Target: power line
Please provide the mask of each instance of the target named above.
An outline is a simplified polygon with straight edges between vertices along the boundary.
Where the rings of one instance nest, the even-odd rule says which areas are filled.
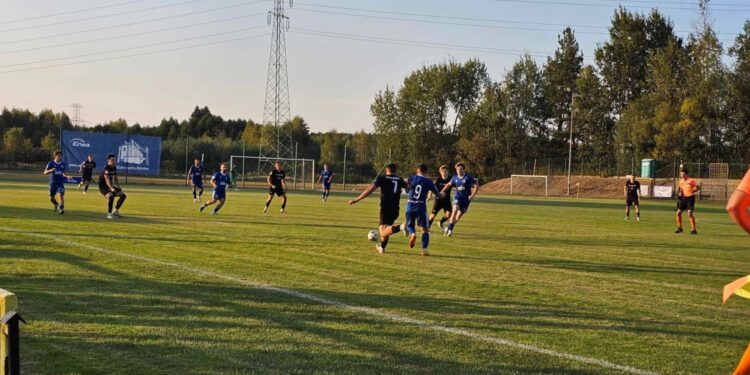
[[[333,9],[380,14],[408,16],[441,19],[468,21],[473,21],[497,23],[503,23],[527,25],[551,26],[564,28],[569,27],[576,29],[584,28],[608,30],[609,26],[580,25],[572,24],[549,23],[528,21],[520,21],[486,18],[447,16],[433,14],[402,12],[359,8],[332,6],[303,2],[298,4],[305,6],[319,8]],[[551,31],[547,29],[522,28],[523,30],[544,31]],[[736,33],[723,32],[716,34],[732,35],[736,35]],[[689,31],[675,31],[679,33],[689,33]],[[299,10],[304,10],[313,11],[304,8],[296,8]],[[604,1],[620,1],[618,0],[601,0]],[[576,33],[582,33],[578,29]]]
[[[126,11],[102,15],[88,17],[56,22],[44,24],[20,27],[17,28],[0,30],[0,32],[8,32],[32,29],[44,27],[53,26],[71,23],[75,23],[98,19],[113,17],[124,15],[137,13],[160,9],[168,8],[193,3],[207,1],[205,0],[191,0],[173,4],[168,4],[159,6]]]
[[[483,28],[520,30],[527,31],[549,32],[560,33],[560,30],[556,29],[550,29],[526,27],[502,26],[478,24],[454,22],[427,20],[412,19],[384,16],[379,16],[322,10],[318,10],[301,8],[297,8],[297,10],[318,13],[368,18],[374,19],[389,20],[420,23],[436,24]],[[608,32],[601,32],[576,30],[576,34],[608,35]],[[556,25],[554,26],[566,27],[570,27],[574,28],[579,26],[571,25]],[[720,34],[737,35],[732,33],[716,33]],[[431,15],[420,15],[424,17],[434,17]],[[723,41],[731,41],[728,39],[723,39]]]
[[[122,52],[132,50],[177,43],[199,39],[207,38],[253,30],[265,27],[265,25],[259,25],[240,29],[216,33],[181,39],[130,47],[114,49],[90,53],[79,55],[56,58],[18,63],[0,65],[0,68],[5,68],[17,66],[32,65],[45,63],[64,60],[74,59],[118,52]]]
[[[232,21],[240,19],[255,17],[266,14],[268,12],[262,12],[227,18],[210,21],[166,28],[159,29],[135,33],[125,34],[116,36],[70,42],[52,45],[38,47],[34,47],[5,51],[0,51],[0,55],[23,52],[43,50],[67,46],[84,44],[96,42],[127,38],[157,33],[161,32],[170,31],[212,24]]]
[[[466,17],[448,16],[431,14],[389,11],[370,9],[333,6],[302,2],[297,2],[298,5],[320,8],[337,9],[342,10],[364,12],[393,15],[410,16],[440,19],[472,21],[518,24],[526,25],[531,24],[531,25],[550,26],[560,27],[573,26],[583,28],[608,29],[608,26],[575,25],[526,21],[506,20],[501,19],[483,18]]]
[[[675,1],[666,1],[662,0],[657,2],[658,1],[640,0],[595,0],[601,2],[624,3],[635,3],[652,4],[652,7],[657,7],[661,5],[685,5],[691,7],[695,7],[697,2]],[[727,4],[717,3],[711,3],[710,6],[713,7],[717,6],[722,7],[732,6],[743,7],[750,7],[750,5],[738,3],[731,3]]]
[[[567,1],[557,1],[535,0],[493,0],[497,2],[526,4],[549,5],[585,6],[590,7],[603,7],[612,8],[613,5],[605,4],[582,3]],[[693,8],[677,7],[651,6],[628,5],[624,4],[622,5],[628,8],[645,9],[661,9],[687,11],[698,11],[697,7]],[[726,12],[750,12],[749,9],[723,9],[711,9],[711,11]]]
[[[116,7],[138,3],[148,1],[146,0],[133,0],[135,1],[130,1],[101,6],[89,8],[75,10],[39,16],[35,16],[26,18],[10,20],[6,21],[0,21],[0,25],[5,24],[16,23],[49,18],[65,15],[80,13],[103,9]]]
[[[116,25],[100,27],[77,31],[64,33],[59,33],[38,37],[0,42],[0,45],[15,44],[46,39],[55,38],[66,36],[75,35],[112,29],[126,27],[143,24],[160,21],[214,12],[265,2],[269,0],[254,0],[232,5],[209,9],[205,10],[195,11],[174,15],[133,22],[125,23]]]
[[[73,62],[42,66],[40,67],[24,68],[4,71],[0,71],[0,74],[3,74],[16,72],[42,70],[59,67],[107,61],[134,57],[157,54],[182,50],[206,46],[209,46],[253,39],[267,36],[271,34],[268,33],[251,36],[197,44],[192,45],[159,50],[111,57]]]
[[[430,48],[462,50],[460,51],[477,52],[510,55],[515,55],[527,53],[536,57],[544,57],[549,56],[549,54],[538,52],[518,50],[502,49],[487,47],[440,43],[410,40],[387,38],[375,36],[333,32],[300,28],[291,28],[290,32],[332,38],[372,42],[408,46],[414,46]]]
[[[560,30],[556,29],[547,29],[526,27],[508,26],[489,25],[442,21],[413,19],[385,16],[379,16],[330,11],[299,8],[297,10],[309,12],[357,17],[386,20],[393,20],[397,21],[421,23],[447,25],[471,27],[498,29],[506,29],[530,31],[539,31],[560,33]],[[604,35],[608,34],[606,32],[584,31],[578,31],[578,33],[587,34]]]

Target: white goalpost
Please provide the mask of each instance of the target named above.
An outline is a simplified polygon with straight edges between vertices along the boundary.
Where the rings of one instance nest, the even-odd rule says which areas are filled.
[[[548,181],[548,176],[544,175],[511,175],[510,180],[510,194],[513,195],[514,183],[520,180],[537,179],[544,181],[544,196],[549,196]]]
[[[230,155],[230,170],[236,169],[238,179],[237,184],[245,188],[246,184],[265,184],[266,179],[276,161],[282,162],[283,167],[286,172],[287,186],[293,189],[298,189],[298,182],[303,190],[307,189],[307,182],[309,181],[311,189],[314,189],[317,175],[315,168],[315,160],[302,158],[278,158],[254,156]]]

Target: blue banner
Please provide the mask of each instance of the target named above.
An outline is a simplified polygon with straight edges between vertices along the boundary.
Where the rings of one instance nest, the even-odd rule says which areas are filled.
[[[119,174],[145,175],[158,176],[160,172],[161,138],[148,136],[121,134],[110,134],[63,131],[62,138],[63,150],[63,159],[67,164],[67,171],[77,173],[80,165],[89,155],[93,155],[97,174],[106,164],[106,156],[110,153],[115,154]]]

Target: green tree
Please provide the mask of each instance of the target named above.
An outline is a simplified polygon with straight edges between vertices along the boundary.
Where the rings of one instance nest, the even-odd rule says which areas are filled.
[[[727,133],[728,154],[734,157],[742,158],[744,162],[750,162],[750,19],[744,23],[742,32],[738,35],[733,46],[729,50],[730,55],[736,60],[729,80],[729,105],[731,116],[728,126]]]
[[[592,66],[586,66],[576,81],[576,90],[577,94],[574,109],[574,140],[576,147],[575,158],[580,162],[597,163],[599,167],[608,165],[614,162],[614,153],[615,133],[614,121],[611,116],[611,109],[605,93],[605,88]]]
[[[567,139],[566,131],[570,118],[572,98],[576,89],[576,81],[581,72],[583,61],[583,55],[576,40],[574,33],[568,26],[558,38],[558,47],[553,56],[548,58],[544,70],[544,92],[545,98],[549,105],[551,118],[554,129],[553,138],[558,146],[564,146]]]
[[[3,138],[3,157],[6,161],[10,162],[27,161],[31,159],[31,153],[33,149],[33,146],[30,139],[23,134],[23,129],[16,127],[7,130]]]

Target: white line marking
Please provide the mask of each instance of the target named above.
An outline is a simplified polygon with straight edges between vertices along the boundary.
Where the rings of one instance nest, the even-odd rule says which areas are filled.
[[[466,337],[480,341],[488,342],[516,349],[520,349],[532,352],[592,365],[611,370],[617,370],[627,373],[639,375],[658,375],[658,373],[629,366],[620,365],[604,360],[551,350],[496,337],[484,335],[466,330],[439,325],[423,320],[412,318],[367,307],[354,305],[314,295],[250,280],[171,262],[107,249],[63,239],[52,236],[5,227],[0,230],[56,242],[76,248],[83,248],[92,251],[170,267],[196,274],[233,282],[242,285],[295,297],[300,299],[360,312],[369,315],[384,318],[403,323],[411,324],[422,328]]]

